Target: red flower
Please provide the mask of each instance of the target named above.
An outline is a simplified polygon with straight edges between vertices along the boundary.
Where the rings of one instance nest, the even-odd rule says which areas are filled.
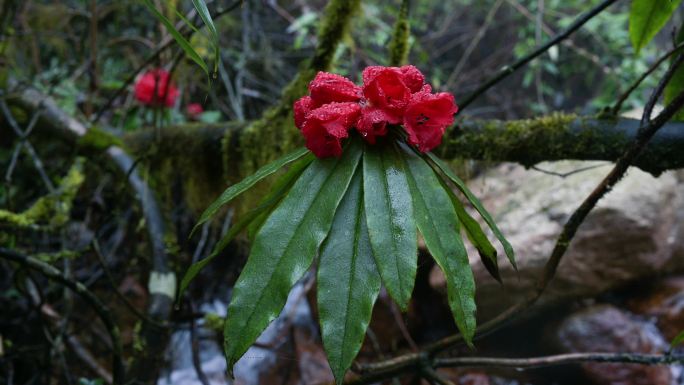
[[[161,69],[155,69],[145,73],[139,78],[134,87],[135,98],[145,105],[154,106],[161,106],[172,107],[175,103],[175,101],[179,94],[178,90],[173,84],[169,82],[169,75],[168,71]]]
[[[325,72],[319,72],[309,85],[309,90],[313,104],[317,107],[333,102],[355,102],[361,100],[361,89],[350,80],[342,76]]]
[[[423,86],[425,81],[424,75],[420,71],[419,69],[414,66],[410,65],[406,65],[399,68],[400,71],[403,77],[403,80],[406,85],[411,91],[412,93],[419,92]]]
[[[385,113],[387,123],[396,124],[401,122],[401,118],[411,96],[411,90],[405,85],[402,73],[395,68],[389,67],[367,67],[364,71],[363,76],[364,82],[363,93],[369,105],[373,107],[381,110]]]
[[[381,72],[389,70],[397,72],[400,76],[405,85],[409,88],[412,93],[420,91],[423,85],[425,80],[424,76],[417,67],[410,65],[406,65],[401,67],[394,67],[372,66],[366,67],[363,72],[362,76],[364,84],[369,84],[373,79],[377,75]]]
[[[356,124],[357,131],[361,134],[368,143],[373,144],[376,142],[376,137],[387,135],[387,122],[390,117],[382,110],[377,108],[366,106],[361,111],[361,115]]]
[[[308,96],[304,96],[296,101],[293,106],[294,114],[294,119],[296,127],[301,130],[308,114],[314,108],[312,98]]]
[[[320,158],[328,157],[332,156],[339,157],[342,152],[341,140],[348,137],[348,132],[357,120],[361,109],[358,103],[349,102],[341,103],[337,103],[333,102],[320,107],[313,110],[307,115],[302,127],[302,132],[305,138],[307,148]]]
[[[202,105],[199,103],[190,103],[186,108],[186,112],[189,118],[194,119],[198,119],[200,114],[201,115],[204,111]]]
[[[404,128],[408,135],[408,142],[417,147],[420,152],[427,152],[438,146],[441,142],[446,127],[452,124],[454,120],[454,115],[458,110],[452,94],[446,93],[440,93],[432,94],[430,85],[426,85],[418,92],[413,94],[404,115]]]

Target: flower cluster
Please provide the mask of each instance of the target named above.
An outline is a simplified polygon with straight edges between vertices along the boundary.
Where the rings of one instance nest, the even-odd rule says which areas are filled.
[[[446,128],[453,123],[457,108],[452,94],[446,93],[433,93],[430,85],[425,84],[424,76],[416,67],[408,65],[400,67],[369,66],[362,72],[363,86],[359,87],[346,77],[320,71],[309,85],[310,95],[302,97],[294,103],[294,116],[295,124],[301,131],[306,141],[306,147],[319,157],[340,156],[342,152],[342,140],[347,137],[353,126],[368,143],[374,144],[377,138],[388,134],[388,125],[403,125],[409,144],[416,146],[419,151],[427,152],[439,145]]]
[[[155,69],[146,72],[139,77],[134,87],[134,95],[137,100],[144,105],[158,107],[163,106],[172,107],[180,93],[177,88],[170,80],[170,75],[168,71],[161,69]]]

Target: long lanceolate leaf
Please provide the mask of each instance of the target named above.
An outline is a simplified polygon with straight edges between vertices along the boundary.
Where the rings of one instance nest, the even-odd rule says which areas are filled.
[[[361,148],[358,142],[351,142],[340,159],[316,159],[303,173],[280,204],[272,213],[256,235],[247,263],[235,285],[225,325],[224,338],[225,353],[230,369],[271,321],[277,317],[284,305],[291,287],[302,277],[311,264],[321,244],[329,231],[338,205],[346,191],[361,157]]]
[[[457,325],[466,342],[471,345],[476,326],[475,282],[470,266],[467,253],[460,235],[460,228],[459,221],[449,196],[431,167],[420,157],[404,152],[408,181],[413,199],[413,204],[417,226],[423,236],[426,245],[431,254],[444,273],[446,278],[449,305]]]
[[[367,149],[364,153],[363,168],[364,202],[370,239],[377,266],[387,291],[403,310],[407,309],[414,285],[417,266],[417,237],[411,198],[402,158],[396,149],[376,147]]]
[[[517,269],[513,247],[511,245],[501,232],[493,219],[476,196],[469,190],[464,182],[440,159],[432,153],[428,153],[427,155],[432,162],[437,166],[442,173],[448,177],[465,196],[482,217],[490,228],[494,234],[501,243],[508,258],[511,264]]]
[[[217,200],[216,200],[203,212],[193,230],[192,234],[205,222],[212,218],[215,213],[223,206],[230,202],[233,199],[250,188],[255,184],[275,172],[282,167],[300,158],[309,152],[306,148],[301,148],[280,158],[259,169],[253,174],[247,177],[240,182],[227,188]]]
[[[154,5],[151,0],[142,0],[145,5],[166,28],[172,36],[190,58],[201,67],[207,76],[209,75],[208,68],[205,62],[193,48],[187,40],[162,13],[159,12]]]
[[[367,327],[370,321],[373,307],[381,286],[381,280],[374,261],[368,235],[364,211],[361,170],[357,170],[348,190],[337,211],[330,233],[323,246],[319,260],[317,286],[317,296],[322,339],[333,373],[338,383],[342,382],[345,373],[349,368],[362,345]]]
[[[450,189],[447,191],[452,202],[458,218],[460,222],[463,226],[470,241],[476,248],[480,256],[482,262],[488,271],[497,281],[502,282],[499,272],[497,254],[496,250],[489,240],[478,222],[468,214],[460,201]]]
[[[217,256],[219,252],[225,248],[237,235],[254,222],[259,222],[261,217],[269,214],[277,204],[288,191],[296,179],[311,162],[313,159],[313,154],[309,153],[292,164],[289,170],[278,179],[274,184],[271,190],[262,200],[258,206],[244,214],[244,216],[236,223],[232,225],[228,231],[221,239],[214,248],[209,256],[191,265],[181,281],[178,297],[180,299],[182,295],[196,275]]]
[[[204,0],[191,0],[200,17],[208,28],[210,32],[210,36],[212,44],[214,48],[215,63],[214,70],[215,74],[218,65],[219,55],[218,46],[219,48],[218,34],[214,24],[210,13],[206,5]]]

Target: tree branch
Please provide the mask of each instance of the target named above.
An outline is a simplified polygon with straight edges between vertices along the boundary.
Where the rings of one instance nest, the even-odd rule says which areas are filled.
[[[684,355],[641,354],[625,353],[572,353],[570,354],[565,354],[542,357],[509,359],[509,358],[469,357],[446,358],[434,360],[434,367],[478,367],[483,368],[492,367],[499,368],[504,367],[520,369],[531,369],[545,367],[592,362],[605,363],[617,363],[651,365],[661,365],[680,364],[684,363]]]

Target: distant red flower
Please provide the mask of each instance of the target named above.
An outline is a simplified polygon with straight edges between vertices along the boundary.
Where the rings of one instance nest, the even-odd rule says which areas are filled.
[[[161,69],[156,69],[148,71],[139,77],[134,87],[134,92],[135,98],[143,104],[149,106],[161,106],[172,107],[180,93],[173,83],[169,81],[169,75],[168,71]]]
[[[412,95],[404,116],[404,128],[408,136],[408,142],[417,147],[420,152],[427,152],[438,146],[441,142],[442,138],[447,126],[453,124],[454,119],[454,115],[458,110],[452,94],[443,92],[432,94],[430,85],[425,85],[420,91]]]
[[[189,103],[186,108],[186,112],[189,118],[194,119],[198,119],[200,115],[205,111],[200,103]]]
[[[342,154],[341,140],[348,137],[348,132],[357,120],[361,109],[358,103],[349,102],[341,103],[332,102],[311,111],[308,115],[302,127],[302,132],[306,141],[306,147],[318,157],[321,158],[333,156],[338,157]]]

